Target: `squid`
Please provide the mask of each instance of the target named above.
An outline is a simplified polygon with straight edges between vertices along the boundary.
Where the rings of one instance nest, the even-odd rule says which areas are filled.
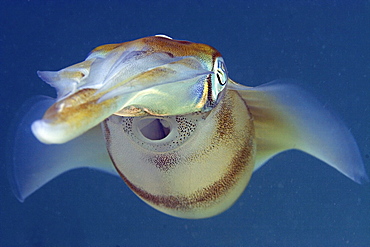
[[[209,45],[173,39],[163,34],[122,43],[103,45],[94,49],[84,61],[57,71],[38,71],[39,77],[57,90],[57,99],[41,96],[28,103],[28,111],[24,113],[15,135],[10,179],[13,191],[21,202],[49,181],[65,172],[78,168],[92,168],[120,177],[137,196],[154,208],[166,214],[179,218],[196,219],[211,217],[221,213],[232,206],[245,189],[252,174],[274,156],[286,150],[294,149],[303,151],[321,160],[354,181],[361,184],[369,181],[357,144],[346,126],[309,94],[288,81],[278,80],[255,87],[250,87],[239,84],[230,79],[224,60],[220,52]]]

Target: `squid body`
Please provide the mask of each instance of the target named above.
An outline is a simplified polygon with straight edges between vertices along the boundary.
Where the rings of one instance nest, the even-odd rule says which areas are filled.
[[[39,71],[38,76],[57,90],[57,99],[42,97],[29,103],[29,111],[25,113],[16,133],[10,180],[17,198],[22,201],[50,180],[67,171],[82,167],[94,168],[121,177],[134,193],[151,206],[162,212],[176,217],[193,219],[210,217],[219,214],[231,206],[243,192],[253,172],[275,155],[288,149],[297,149],[312,155],[333,167],[357,183],[362,183],[368,180],[361,157],[354,139],[346,127],[312,97],[297,87],[283,81],[277,81],[254,87],[249,87],[238,84],[229,78],[225,64],[220,52],[208,45],[176,40],[163,35],[159,35],[118,44],[103,45],[94,49],[84,61],[55,72]]]

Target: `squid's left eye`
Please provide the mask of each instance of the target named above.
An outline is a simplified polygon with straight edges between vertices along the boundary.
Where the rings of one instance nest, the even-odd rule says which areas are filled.
[[[226,84],[228,78],[227,74],[227,70],[224,62],[222,58],[220,57],[218,58],[217,59],[215,64],[216,66],[216,68],[214,72],[215,72],[217,80],[220,85],[225,85],[225,82]]]

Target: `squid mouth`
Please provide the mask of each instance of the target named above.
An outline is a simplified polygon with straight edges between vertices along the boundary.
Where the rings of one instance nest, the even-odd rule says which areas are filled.
[[[165,119],[161,118],[143,118],[138,122],[137,127],[139,131],[145,138],[150,140],[153,141],[159,141],[165,139],[170,133],[172,128],[170,122]]]

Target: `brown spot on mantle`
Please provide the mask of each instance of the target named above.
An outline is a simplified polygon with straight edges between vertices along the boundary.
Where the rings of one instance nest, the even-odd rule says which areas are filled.
[[[158,206],[177,210],[186,211],[211,205],[221,197],[226,194],[229,189],[234,186],[246,168],[246,165],[251,158],[252,157],[253,147],[247,143],[235,156],[232,161],[226,174],[222,178],[205,188],[199,190],[188,196],[183,195],[175,196],[154,195],[134,185],[117,169],[118,172],[122,178],[129,187],[132,190],[139,196],[150,203]]]

